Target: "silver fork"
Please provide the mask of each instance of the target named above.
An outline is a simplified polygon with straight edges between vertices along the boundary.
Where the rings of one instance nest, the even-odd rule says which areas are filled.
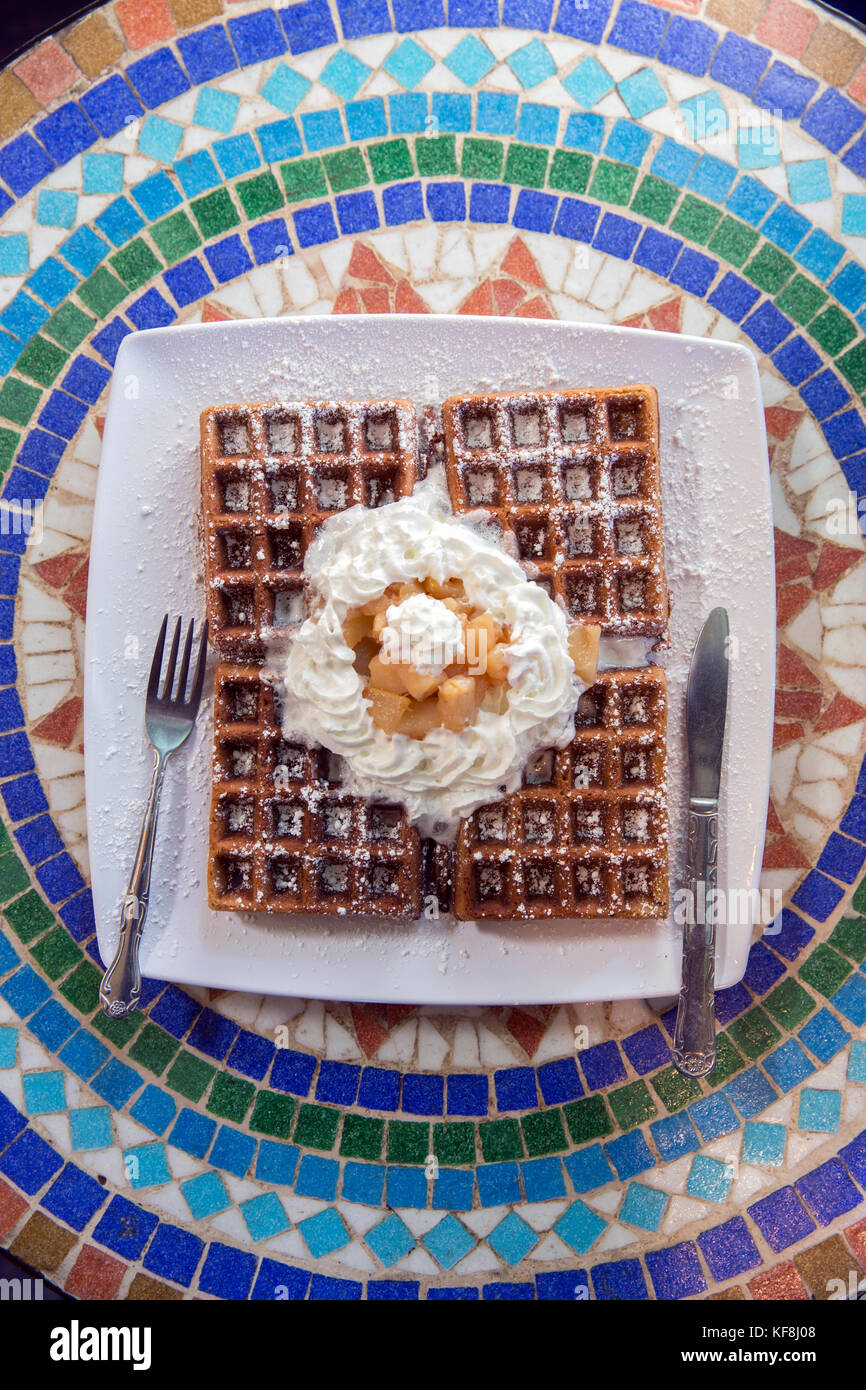
[[[141,993],[139,946],[147,912],[152,863],[159,803],[167,760],[186,740],[194,726],[202,694],[206,657],[207,625],[206,621],[200,637],[195,671],[190,692],[186,699],[195,623],[191,621],[186,638],[176,689],[175,678],[182,624],[180,617],[176,621],[161,695],[159,689],[168,619],[167,614],[162,622],[153,657],[147,689],[145,719],[147,732],[155,753],[152,779],[136,853],[123,905],[116,952],[103,977],[100,989],[100,1001],[104,1012],[113,1017],[122,1017],[137,1009]]]

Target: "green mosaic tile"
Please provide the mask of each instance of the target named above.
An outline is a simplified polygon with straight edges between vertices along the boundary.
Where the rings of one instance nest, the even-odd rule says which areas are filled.
[[[549,157],[548,151],[541,147],[512,143],[508,148],[504,178],[505,182],[536,189],[544,188]]]
[[[721,257],[730,264],[741,267],[744,263],[759,239],[759,234],[751,228],[734,218],[725,216],[717,227],[708,244],[708,249]]]
[[[859,392],[866,389],[866,341],[862,341],[844,353],[839,358],[836,365],[841,373],[848,381],[854,390]]]
[[[27,869],[14,853],[7,853],[0,857],[0,902],[6,903],[12,898],[23,892],[29,885],[30,881]]]
[[[43,331],[62,346],[72,351],[81,344],[96,324],[96,320],[70,301],[68,301],[59,307],[44,326]]]
[[[485,1162],[494,1162],[524,1158],[524,1151],[519,1123],[514,1117],[479,1123],[478,1129],[482,1153]]]
[[[841,918],[827,940],[832,946],[857,963],[861,963],[866,957],[866,918]]]
[[[780,1040],[781,1035],[761,1007],[755,1007],[728,1025],[729,1035],[742,1053],[751,1060],[755,1060],[763,1055],[773,1045]]]
[[[852,897],[852,906],[859,912],[866,914],[866,877],[864,877],[855,890]]]
[[[852,972],[852,965],[826,943],[820,943],[798,972],[800,979],[826,997],[832,995]]]
[[[548,177],[548,186],[554,190],[577,194],[582,193],[586,190],[592,167],[592,156],[575,151],[557,149],[554,152]]]
[[[669,1112],[674,1113],[687,1104],[700,1098],[702,1094],[701,1087],[695,1079],[683,1076],[672,1066],[668,1066],[651,1078],[652,1085],[663,1104]]]
[[[55,923],[54,913],[44,902],[35,890],[31,890],[4,909],[4,914],[9,925],[24,944],[31,942]]]
[[[136,290],[162,271],[163,265],[143,239],[138,237],[110,258],[110,263],[129,290]]]
[[[815,1002],[796,980],[788,976],[780,982],[765,999],[764,1006],[774,1020],[790,1031],[807,1018],[816,1008]]]
[[[151,235],[168,265],[172,265],[193,253],[201,244],[201,239],[186,213],[179,211],[156,223],[150,229]]]
[[[319,1105],[303,1103],[300,1107],[293,1137],[295,1143],[301,1146],[327,1151],[333,1148],[337,1134],[341,1112],[333,1108]]]
[[[240,217],[227,189],[223,187],[192,201],[190,207],[205,241],[218,236],[240,224]]]
[[[648,175],[643,178],[632,199],[631,208],[637,214],[662,225],[667,223],[679,196],[679,189],[656,176]]]
[[[415,160],[419,174],[423,177],[439,177],[457,174],[458,170],[456,155],[456,137],[452,135],[439,135],[441,136],[417,137],[414,143]]]
[[[686,195],[671,223],[671,230],[700,245],[705,245],[709,240],[721,217],[721,213],[718,208],[692,195]]]
[[[717,1034],[716,1045],[716,1063],[714,1069],[705,1079],[710,1086],[716,1087],[724,1083],[745,1066],[745,1061],[739,1054],[726,1033],[722,1032]]]
[[[856,324],[839,309],[831,305],[810,324],[810,334],[825,351],[834,356],[842,350],[857,334]]]
[[[21,436],[13,431],[0,427],[0,471],[5,471],[11,463],[13,459],[21,440]]]
[[[142,1030],[129,1052],[130,1058],[139,1063],[157,1076],[162,1075],[179,1049],[178,1041],[156,1024],[148,1022]]]
[[[239,1124],[243,1121],[253,1101],[256,1088],[253,1082],[223,1072],[217,1074],[207,1102],[207,1111],[224,1119]]]
[[[251,222],[283,207],[284,198],[273,172],[268,171],[236,184],[236,191],[247,217]]]
[[[430,1151],[430,1125],[425,1123],[391,1120],[388,1125],[387,1152],[387,1161],[391,1163],[408,1164],[423,1164]]]
[[[125,1047],[137,1033],[143,1022],[141,1015],[131,1014],[121,1018],[110,1018],[100,1011],[96,1013],[91,1021],[91,1026],[119,1048]]]
[[[369,173],[361,151],[356,146],[323,155],[323,163],[332,192],[337,193],[361,187],[369,183]]]
[[[267,1090],[262,1090],[258,1093],[253,1111],[249,1121],[249,1127],[252,1131],[276,1138],[288,1138],[297,1103],[293,1098]]]
[[[466,137],[463,142],[460,171],[463,178],[483,180],[495,180],[500,178],[504,164],[504,146],[502,142],[481,138]]]
[[[344,1118],[339,1154],[345,1157],[378,1161],[381,1156],[384,1139],[385,1121],[352,1113],[347,1113]]]
[[[35,387],[27,384],[14,377],[8,377],[0,390],[0,415],[13,422],[23,426],[27,424],[41,398],[41,392]]]
[[[433,1152],[441,1164],[448,1166],[473,1165],[476,1160],[475,1127],[471,1122],[457,1122],[455,1123],[433,1124]]]
[[[619,205],[628,204],[639,171],[635,167],[601,159],[597,165],[589,189],[590,196],[595,197],[603,202]]]
[[[84,960],[59,987],[60,992],[80,1013],[89,1015],[99,1006],[99,991],[101,975],[98,969],[88,960]]]
[[[374,180],[377,184],[414,178],[415,170],[410,149],[405,138],[371,144],[367,151],[371,164]]]
[[[827,294],[806,277],[798,273],[789,283],[776,301],[779,309],[801,325],[806,325],[813,319],[827,298]]]
[[[791,277],[795,270],[793,261],[772,245],[765,243],[745,268],[745,274],[756,286],[770,294],[775,294],[781,290]]]
[[[14,849],[13,843],[5,825],[0,820],[0,856],[10,852]]]
[[[621,1087],[608,1093],[608,1100],[616,1121],[623,1130],[630,1130],[646,1120],[655,1118],[658,1112],[646,1083],[640,1080]]]
[[[83,953],[70,936],[65,926],[58,925],[54,930],[49,932],[31,947],[31,953],[45,974],[52,980],[57,980],[65,974],[82,959]]]
[[[295,160],[281,164],[280,169],[288,203],[327,196],[328,188],[321,159],[315,157]]]
[[[562,1111],[558,1108],[529,1113],[520,1121],[528,1156],[533,1157],[551,1154],[562,1151],[568,1147],[563,1120]]]
[[[100,318],[107,317],[110,313],[126,296],[127,290],[119,279],[103,266],[98,269],[76,289],[78,296],[88,308]]]
[[[168,1086],[191,1101],[200,1100],[216,1071],[215,1067],[188,1051],[184,1050],[177,1055],[165,1078]]]
[[[565,1104],[563,1110],[571,1139],[576,1144],[582,1144],[594,1139],[600,1138],[612,1133],[614,1128],[602,1096],[596,1095]]]
[[[16,363],[16,370],[44,386],[50,386],[68,361],[70,354],[41,336],[36,336],[29,343]]]

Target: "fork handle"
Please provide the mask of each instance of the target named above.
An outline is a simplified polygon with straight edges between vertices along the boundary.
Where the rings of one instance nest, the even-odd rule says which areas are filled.
[[[137,1009],[141,992],[141,976],[139,962],[139,946],[147,912],[153,853],[160,797],[168,755],[156,752],[149,793],[134,861],[121,913],[120,929],[115,954],[103,977],[100,989],[100,1000],[103,1011],[110,1017],[123,1017]]]

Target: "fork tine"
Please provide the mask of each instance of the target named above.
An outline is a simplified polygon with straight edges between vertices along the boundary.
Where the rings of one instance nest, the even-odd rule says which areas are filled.
[[[208,624],[205,620],[200,640],[197,662],[191,695],[188,704],[194,717],[201,698],[205,671],[208,631]]]
[[[161,698],[167,701],[171,700],[180,638],[181,624],[181,619],[177,618],[172,640],[165,680]]]
[[[146,695],[147,700],[151,700],[157,696],[159,679],[162,663],[168,618],[167,613],[162,621],[152,661]]]
[[[184,703],[186,691],[195,623],[191,621],[185,642],[180,672],[178,680],[176,698],[177,702]]]

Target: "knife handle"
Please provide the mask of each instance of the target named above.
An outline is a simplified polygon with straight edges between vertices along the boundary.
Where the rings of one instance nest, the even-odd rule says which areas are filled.
[[[704,811],[690,808],[688,819],[688,842],[686,874],[688,917],[684,927],[682,986],[679,998],[672,1055],[677,1069],[688,1076],[701,1077],[712,1071],[716,1060],[716,1037],[714,988],[718,831],[717,810]]]

